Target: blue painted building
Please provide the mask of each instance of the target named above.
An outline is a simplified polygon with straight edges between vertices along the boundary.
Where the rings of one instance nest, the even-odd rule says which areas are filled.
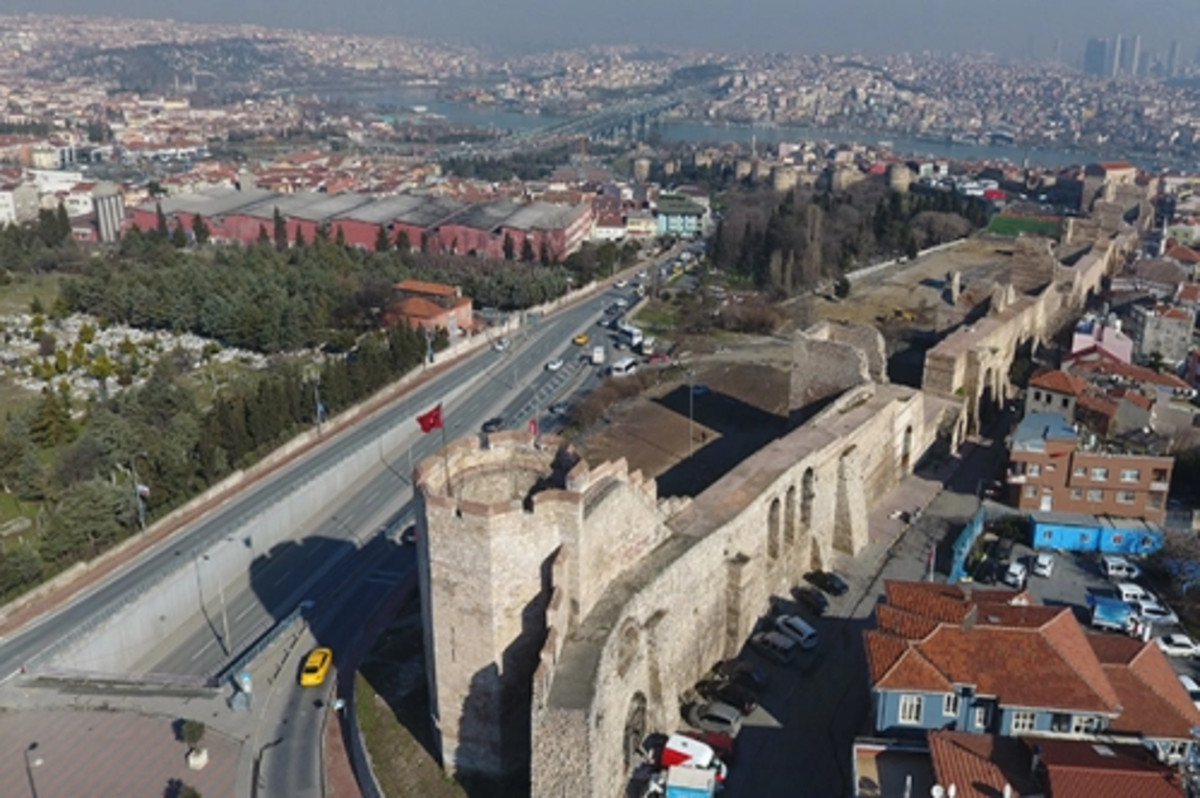
[[[1111,554],[1142,556],[1156,552],[1162,548],[1164,539],[1162,530],[1153,522],[1140,519],[1099,517],[1080,514],[1035,511],[1031,513],[1031,546],[1037,549],[1052,549],[1070,551],[1089,551]]]
[[[1117,738],[1130,737],[1153,749],[1166,762],[1189,751],[1192,726],[1200,720],[1200,713],[1180,685],[1169,662],[1156,645],[1124,636],[1085,635],[1070,606],[1032,606],[1028,594],[1006,590],[978,590],[968,593],[958,586],[919,582],[887,582],[887,601],[875,607],[876,628],[864,633],[870,677],[872,716],[876,734],[915,738],[934,728],[1009,736],[1038,735],[1077,737],[1102,734]]]

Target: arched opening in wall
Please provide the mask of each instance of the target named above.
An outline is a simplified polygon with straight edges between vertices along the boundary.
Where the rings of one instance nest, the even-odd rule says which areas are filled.
[[[815,474],[811,467],[806,469],[803,475],[801,489],[801,523],[806,532],[811,528],[813,512],[813,504],[815,497]]]
[[[856,446],[851,446],[841,453],[838,463],[836,500],[832,541],[833,550],[854,554],[854,527],[857,517],[855,513],[855,502],[860,499],[865,487],[861,485],[861,475],[857,473],[858,467]]]
[[[905,429],[903,434],[902,441],[900,463],[901,470],[906,473],[910,470],[911,462],[913,428],[909,424]]]
[[[640,763],[642,758],[639,752],[647,735],[647,701],[645,695],[638,691],[632,698],[624,727],[623,744],[624,767],[626,774],[630,773],[635,765]]]
[[[618,641],[617,670],[619,677],[624,677],[637,656],[640,639],[640,633],[638,623],[632,619],[627,619],[623,624]]]
[[[784,513],[784,542],[787,547],[793,546],[795,542],[796,502],[796,489],[794,485],[788,488],[786,495]]]
[[[780,536],[780,500],[776,498],[772,500],[769,510],[768,525],[767,554],[769,558],[773,560],[778,558],[779,554]]]

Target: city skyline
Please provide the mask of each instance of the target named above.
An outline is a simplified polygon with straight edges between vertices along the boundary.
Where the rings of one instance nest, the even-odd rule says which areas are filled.
[[[939,0],[888,2],[881,0],[807,0],[786,4],[763,0],[732,6],[707,0],[681,8],[616,0],[602,6],[568,7],[545,0],[519,0],[502,6],[474,0],[447,0],[436,5],[390,6],[376,0],[364,0],[341,7],[336,19],[331,19],[326,5],[306,0],[285,6],[268,2],[249,7],[224,0],[199,6],[177,0],[85,3],[80,0],[15,0],[11,13],[78,14],[225,24],[249,24],[330,32],[397,35],[466,43],[498,50],[529,52],[581,46],[625,44],[754,52],[770,51],[820,53],[979,52],[1044,59],[1059,58],[1078,65],[1088,36],[1141,35],[1141,52],[1166,53],[1171,40],[1194,41],[1200,33],[1200,22],[1193,21],[1194,4],[1180,0],[1165,0],[1157,6],[1157,19],[1172,21],[1157,27],[1134,18],[1125,0],[1073,1],[1046,6],[1025,0],[999,7],[949,8]]]

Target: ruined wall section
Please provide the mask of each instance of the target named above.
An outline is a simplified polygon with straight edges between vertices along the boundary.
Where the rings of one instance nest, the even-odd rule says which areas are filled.
[[[797,332],[793,339],[792,366],[790,378],[790,419],[793,426],[800,424],[813,408],[849,389],[872,381],[872,360],[876,360],[874,371],[886,371],[885,360],[874,344],[878,343],[882,348],[882,338],[874,342],[867,330],[860,325],[836,325],[822,322],[804,331]],[[854,343],[861,339],[872,345],[866,349],[862,348]]]

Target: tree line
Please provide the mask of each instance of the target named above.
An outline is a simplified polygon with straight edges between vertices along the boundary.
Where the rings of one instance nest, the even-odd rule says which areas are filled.
[[[0,487],[24,501],[41,503],[40,536],[8,544],[0,553],[0,600],[10,598],[78,562],[94,557],[139,529],[137,484],[146,485],[145,505],[149,520],[164,515],[230,474],[249,465],[318,419],[352,406],[424,362],[430,347],[438,352],[449,343],[443,331],[428,342],[424,334],[404,326],[367,334],[350,351],[330,356],[307,373],[295,364],[277,368],[256,380],[220,386],[208,403],[183,381],[191,359],[180,351],[157,362],[145,384],[108,398],[87,402],[76,401],[64,384],[47,388],[26,412],[9,414],[6,434],[0,439]]]
[[[765,189],[734,191],[726,196],[728,207],[711,243],[710,256],[716,267],[751,277],[757,286],[789,295],[813,287],[824,280],[841,278],[848,272],[885,257],[915,257],[919,249],[963,237],[987,221],[984,205],[951,192],[901,193],[889,190],[885,184],[868,179],[842,192],[792,190],[783,194]]]
[[[569,267],[536,259],[508,261],[430,253],[390,246],[367,252],[326,237],[281,249],[270,237],[251,246],[198,247],[180,239],[180,227],[172,231],[129,231],[117,250],[79,265],[79,273],[64,281],[61,289],[66,309],[141,328],[191,332],[234,346],[269,353],[321,346],[344,350],[360,335],[381,325],[396,282],[410,278],[458,285],[480,307],[516,310],[538,305],[564,295],[574,275]],[[198,216],[192,239],[201,240],[205,222]]]

